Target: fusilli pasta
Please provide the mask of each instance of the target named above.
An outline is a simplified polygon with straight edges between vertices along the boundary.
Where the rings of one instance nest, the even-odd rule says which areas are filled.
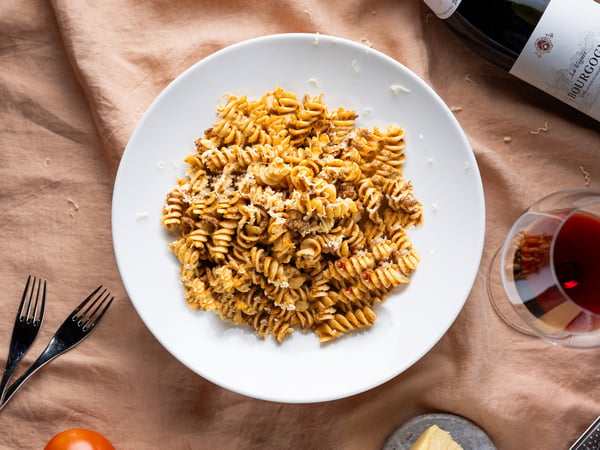
[[[230,95],[217,109],[219,120],[196,141],[196,152],[184,159],[188,166],[187,174],[167,196],[162,213],[162,226],[180,236],[169,246],[178,259],[186,301],[191,308],[212,311],[230,322],[251,326],[261,338],[272,334],[279,343],[296,329],[311,329],[323,342],[375,323],[374,304],[382,300],[395,286],[409,282],[409,276],[417,267],[419,259],[406,231],[423,222],[423,207],[413,194],[412,183],[403,177],[404,149],[404,129],[390,125],[387,130],[355,128],[356,112],[340,108],[330,112],[320,96],[299,98],[279,87],[257,100]]]

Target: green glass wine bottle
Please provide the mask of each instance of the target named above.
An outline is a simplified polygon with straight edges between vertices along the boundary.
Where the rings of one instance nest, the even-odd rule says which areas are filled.
[[[600,121],[600,0],[424,0],[426,4],[475,50],[482,55],[519,78]]]

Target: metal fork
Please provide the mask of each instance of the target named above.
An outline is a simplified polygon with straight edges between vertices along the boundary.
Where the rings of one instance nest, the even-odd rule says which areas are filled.
[[[0,404],[2,404],[8,382],[13,374],[18,364],[30,348],[40,330],[44,315],[46,300],[46,281],[29,275],[24,289],[14,325],[5,369],[3,377],[0,383]]]
[[[32,365],[28,368],[24,374],[8,387],[3,403],[0,403],[0,410],[5,406],[19,388],[37,371],[42,367],[60,355],[76,346],[91,333],[102,318],[111,304],[114,298],[107,289],[100,290],[103,288],[101,284],[78,306],[69,315],[53,336],[46,348]]]

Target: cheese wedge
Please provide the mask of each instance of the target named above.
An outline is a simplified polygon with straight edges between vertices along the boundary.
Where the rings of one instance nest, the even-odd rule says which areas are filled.
[[[450,433],[440,428],[436,425],[432,425],[424,431],[424,432],[410,448],[410,450],[463,450],[463,447],[454,441],[451,436]]]

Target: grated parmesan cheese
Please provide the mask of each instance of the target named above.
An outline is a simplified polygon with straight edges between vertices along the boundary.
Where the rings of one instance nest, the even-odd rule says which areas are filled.
[[[378,244],[382,244],[386,242],[386,238],[382,236],[380,236],[372,240],[372,243],[376,245]]]
[[[410,89],[409,89],[404,86],[397,84],[396,84],[389,85],[393,95],[396,96],[401,92],[405,93],[409,93],[410,91]]]
[[[373,44],[370,42],[368,38],[364,37],[360,39],[360,42],[365,45],[369,47],[369,48],[373,48]]]
[[[539,128],[535,130],[531,130],[530,133],[533,134],[539,134],[542,132],[547,132],[548,130],[548,125],[547,121],[545,122],[544,123],[544,127],[539,127]]]
[[[69,203],[73,206],[74,210],[77,211],[79,210],[79,206],[75,201],[70,198],[68,198],[67,201]]]
[[[327,247],[332,251],[334,252],[338,250],[341,246],[342,245],[343,237],[342,235],[334,235],[336,236],[330,238],[327,243]]]
[[[586,187],[589,187],[591,183],[591,178],[589,172],[581,165],[580,164],[580,169],[584,177]]]

